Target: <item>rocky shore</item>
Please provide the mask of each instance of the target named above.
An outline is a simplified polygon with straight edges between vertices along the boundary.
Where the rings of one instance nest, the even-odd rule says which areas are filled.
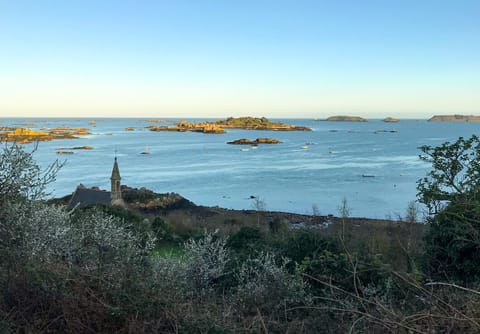
[[[374,219],[358,217],[346,218],[340,218],[332,215],[302,214],[287,212],[275,211],[239,210],[222,208],[217,206],[213,207],[199,206],[180,195],[176,193],[157,193],[145,188],[132,188],[122,184],[122,194],[128,210],[139,213],[148,217],[160,217],[163,219],[178,219],[178,217],[202,224],[215,224],[219,222],[234,224],[235,223],[257,222],[260,214],[263,223],[277,222],[286,224],[292,228],[312,228],[323,229],[327,228],[332,224],[339,223],[345,221],[351,224],[385,224],[389,225],[395,222],[389,220],[381,219]],[[64,197],[51,200],[50,203],[68,205],[72,195],[68,195]],[[255,196],[250,196],[254,200]]]

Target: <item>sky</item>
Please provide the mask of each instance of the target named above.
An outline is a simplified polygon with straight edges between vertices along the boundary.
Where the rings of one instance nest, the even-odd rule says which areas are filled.
[[[198,117],[263,116],[275,118],[319,118],[335,115],[357,115],[367,117],[429,117],[435,114],[480,114],[480,0],[331,0],[327,1],[279,0],[154,0],[100,0],[0,0],[0,117]]]

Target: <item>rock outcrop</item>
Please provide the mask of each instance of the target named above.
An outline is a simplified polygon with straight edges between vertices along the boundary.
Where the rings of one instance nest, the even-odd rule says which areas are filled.
[[[431,122],[480,122],[480,116],[468,115],[436,115],[434,116],[427,121]]]
[[[326,119],[326,121],[339,121],[356,122],[367,122],[368,120],[364,118],[357,116],[331,116]]]
[[[214,122],[207,122],[193,123],[183,120],[178,122],[174,125],[166,125],[158,126],[152,125],[146,127],[151,131],[197,132],[218,134],[225,133],[225,129],[263,130],[280,131],[311,131],[311,129],[307,127],[284,124],[279,122],[272,122],[265,118],[244,117],[238,118],[231,117],[224,120],[218,120]]]
[[[240,145],[253,145],[255,146],[261,144],[277,144],[282,143],[281,141],[276,139],[270,138],[258,138],[255,140],[251,140],[243,138],[244,139],[240,139],[229,142],[227,142],[227,144]]]
[[[285,124],[280,122],[272,122],[264,117],[260,118],[250,117],[242,117],[236,118],[230,117],[224,120],[219,120],[215,121],[215,124],[223,128],[237,129],[254,130],[261,130],[284,131],[312,131],[308,127]]]
[[[156,126],[154,125],[146,127],[151,131],[158,131],[156,132],[162,131],[185,132],[196,132],[216,134],[220,134],[225,133],[224,129],[212,123],[208,122],[196,123],[191,123],[183,120],[176,123],[175,125],[171,126],[163,125],[165,126]]]
[[[48,131],[38,131],[30,129],[24,128],[17,128],[5,127],[0,129],[0,140],[11,142],[15,142],[20,144],[24,144],[37,141],[48,141],[58,139],[69,139],[78,138],[78,135],[85,135],[90,134],[89,130],[85,128],[78,128],[60,127],[49,129],[45,129]]]
[[[391,117],[386,117],[386,118],[382,120],[385,122],[399,122],[399,119]]]

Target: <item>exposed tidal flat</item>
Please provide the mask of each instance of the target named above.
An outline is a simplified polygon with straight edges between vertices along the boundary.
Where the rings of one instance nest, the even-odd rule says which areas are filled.
[[[338,207],[345,196],[351,209],[352,216],[379,218],[404,214],[408,202],[416,198],[416,181],[425,175],[430,166],[418,159],[419,146],[428,145],[437,146],[445,141],[480,133],[478,123],[428,122],[424,120],[402,120],[397,123],[385,123],[381,119],[364,122],[317,122],[305,119],[274,120],[284,123],[307,127],[313,131],[278,131],[229,129],[225,134],[214,135],[192,132],[154,132],[144,128],[151,124],[145,119],[94,119],[95,124],[90,124],[91,119],[1,119],[2,126],[22,126],[34,129],[60,127],[87,128],[92,132],[77,139],[60,139],[50,142],[39,142],[35,158],[44,167],[58,158],[67,160],[50,189],[56,197],[71,193],[79,183],[108,189],[113,156],[117,155],[123,184],[138,188],[143,187],[159,192],[177,192],[198,205],[217,206],[238,209],[252,208],[252,195],[264,199],[267,210],[301,213],[311,213],[314,204],[322,214],[338,214]],[[263,138],[273,137],[283,143],[276,145],[263,145],[254,150],[241,151],[238,146],[226,144],[241,138]],[[54,148],[92,146],[90,150],[76,150],[75,154],[58,157]],[[141,155],[147,144],[150,155]],[[190,119],[189,122],[201,122],[205,119]],[[125,131],[133,127],[136,131]]]

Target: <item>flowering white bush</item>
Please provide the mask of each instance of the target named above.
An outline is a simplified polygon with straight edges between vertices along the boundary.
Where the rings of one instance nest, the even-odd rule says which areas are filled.
[[[239,310],[263,309],[270,311],[277,310],[284,307],[298,303],[304,303],[309,299],[305,291],[305,285],[299,274],[290,274],[285,266],[289,263],[288,259],[283,258],[280,264],[276,263],[274,254],[268,253],[260,253],[257,257],[248,259],[240,268],[237,274],[237,279],[238,283],[235,294],[233,296],[233,302]]]
[[[30,152],[25,152],[22,146],[15,143],[11,144],[5,144],[0,153],[0,205],[5,201],[21,198],[36,199],[40,199],[46,195],[46,185],[54,181],[56,177],[56,173],[64,164],[56,160],[53,164],[42,170],[38,164],[34,161],[33,157],[36,147]]]
[[[187,297],[190,287],[189,277],[187,276],[188,268],[188,264],[183,257],[156,257],[152,259],[152,274],[153,272],[151,283],[164,301],[172,303],[177,303],[181,300]]]
[[[185,250],[185,255],[174,257],[157,257],[152,259],[155,284],[161,293],[166,296],[189,297],[204,297],[213,292],[213,290],[218,281],[225,273],[225,268],[229,258],[226,246],[226,240],[222,238],[216,238],[214,234],[205,232],[202,238],[197,240],[190,239],[184,244]]]
[[[216,238],[214,234],[205,232],[203,237],[199,240],[189,239],[185,244],[186,256],[188,263],[187,274],[194,290],[193,292],[203,295],[213,287],[220,277],[222,277],[225,273],[225,268],[229,258],[226,246],[226,238]]]
[[[38,202],[29,201],[21,203],[7,205],[4,210],[5,222],[1,227],[2,243],[6,245],[15,245],[16,254],[12,254],[17,259],[37,265],[63,265],[89,275],[101,277],[102,281],[115,285],[124,274],[126,266],[134,267],[143,263],[154,246],[155,239],[149,235],[141,238],[125,225],[117,218],[98,211],[90,211],[72,217],[63,206],[48,205]]]

